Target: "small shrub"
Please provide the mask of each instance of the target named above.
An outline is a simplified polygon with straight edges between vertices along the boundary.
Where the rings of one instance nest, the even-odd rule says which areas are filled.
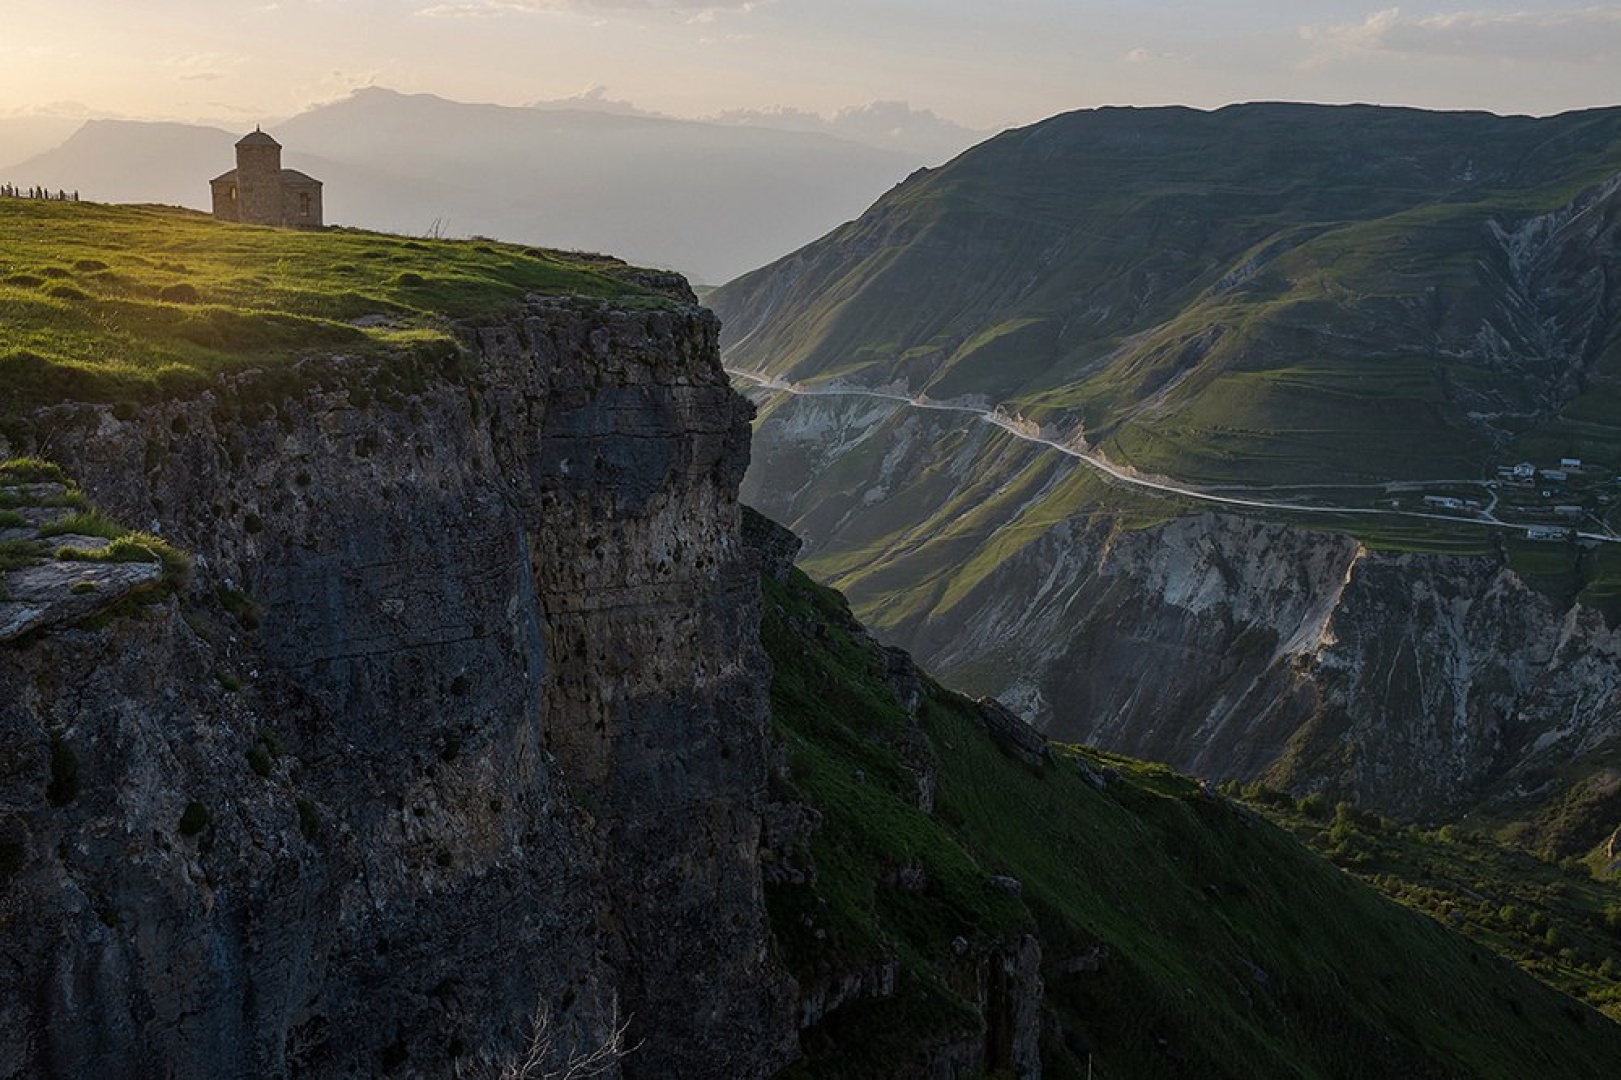
[[[3,886],[22,869],[26,862],[27,850],[26,844],[20,841],[8,839],[0,842],[0,886]]]
[[[165,302],[179,304],[197,304],[200,300],[199,293],[195,287],[187,283],[179,283],[163,287],[159,294],[159,299]]]
[[[0,818],[0,890],[23,869],[24,864],[28,863],[28,826],[14,817]]]
[[[268,777],[272,771],[273,761],[272,755],[264,743],[256,741],[247,751],[247,759],[251,770],[260,777]]]
[[[79,762],[72,748],[60,737],[53,735],[50,748],[50,762],[51,778],[47,788],[47,797],[51,804],[59,807],[67,805],[75,800],[80,791]]]
[[[209,826],[210,816],[205,806],[199,801],[193,800],[188,802],[183,811],[179,821],[178,828],[181,835],[188,837],[196,836]]]
[[[1621,937],[1621,906],[1612,904],[1606,906],[1602,916],[1603,926],[1608,933],[1617,937]]]
[[[216,595],[226,612],[232,616],[244,630],[256,630],[260,624],[260,609],[245,592],[231,588],[221,586]]]
[[[314,843],[321,834],[323,824],[320,813],[314,804],[307,798],[301,796],[296,799],[296,807],[299,819],[300,831],[307,841]]]

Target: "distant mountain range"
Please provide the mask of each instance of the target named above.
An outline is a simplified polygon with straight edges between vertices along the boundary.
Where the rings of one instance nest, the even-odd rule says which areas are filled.
[[[84,123],[84,119],[48,114],[0,117],[0,163],[19,162],[59,145]],[[9,176],[4,182],[17,182]]]
[[[918,138],[890,140],[908,149],[887,149],[822,132],[772,128],[773,114],[738,115],[712,123],[626,112],[587,100],[577,106],[514,107],[458,103],[427,95],[368,89],[277,124],[270,132],[284,145],[284,163],[323,180],[327,221],[408,234],[473,235],[613,254],[634,262],[679,270],[700,283],[719,283],[778,257],[854,217],[878,195],[920,166],[937,162],[920,145],[949,146],[954,128],[922,113]],[[94,119],[58,147],[0,169],[5,182],[80,192],[84,198],[114,202],[153,202],[207,209],[209,179],[234,165],[232,144],[243,133],[183,124]],[[859,131],[883,122],[883,108],[848,115],[827,130]],[[810,122],[800,114],[780,114],[781,124],[802,127]]]

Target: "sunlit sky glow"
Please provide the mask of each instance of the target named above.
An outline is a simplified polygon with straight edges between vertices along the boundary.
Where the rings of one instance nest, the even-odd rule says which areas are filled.
[[[371,85],[468,101],[520,104],[595,93],[675,116],[700,117],[735,109],[787,107],[823,113],[876,101],[902,101],[977,130],[1026,123],[1069,109],[1108,104],[1187,104],[1206,108],[1244,100],[1354,101],[1537,114],[1621,103],[1621,6],[1524,2],[1387,7],[1336,0],[1123,3],[1088,0],[252,0],[0,0],[0,117],[37,112],[212,122],[234,127],[276,120]]]

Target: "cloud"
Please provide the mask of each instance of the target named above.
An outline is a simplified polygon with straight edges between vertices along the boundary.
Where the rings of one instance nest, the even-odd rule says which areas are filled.
[[[691,21],[708,22],[723,13],[734,12],[746,14],[767,0],[459,0],[455,2],[437,4],[419,9],[416,14],[426,17],[493,17],[561,12],[585,14],[621,14],[630,15],[653,12],[668,12],[686,17]]]
[[[570,97],[538,100],[527,103],[527,107],[544,110],[583,110],[631,116],[666,118],[666,115],[641,108],[630,101],[611,98],[607,87],[600,84],[593,84],[583,91]]]
[[[1139,47],[1131,50],[1122,57],[1123,61],[1129,65],[1142,65],[1155,62],[1164,62],[1181,63],[1187,59],[1187,55],[1182,53],[1161,51],[1155,51]]]
[[[212,53],[191,53],[170,58],[169,65],[174,71],[176,80],[185,81],[216,81],[228,78],[233,70],[240,68],[244,62],[242,57],[228,54]]]
[[[1361,23],[1301,27],[1301,35],[1313,48],[1316,61],[1374,52],[1413,56],[1452,57],[1521,61],[1599,63],[1621,58],[1621,5],[1538,12],[1477,10],[1425,16],[1404,15],[1398,7],[1370,13]]]
[[[831,135],[877,148],[924,155],[941,161],[984,139],[990,132],[967,128],[937,115],[929,109],[916,109],[902,101],[874,101],[866,104],[841,108],[830,118],[814,112],[786,106],[727,110],[704,119],[712,123]]]

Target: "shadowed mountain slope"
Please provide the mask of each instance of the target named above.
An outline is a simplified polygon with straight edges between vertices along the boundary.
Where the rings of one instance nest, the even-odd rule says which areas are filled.
[[[772,713],[788,754],[777,770],[766,858],[767,897],[779,943],[800,984],[802,1062],[784,1074],[793,1078],[970,1075],[1069,1077],[1598,1077],[1606,1074],[1621,1027],[1518,972],[1487,950],[1392,902],[1312,854],[1256,813],[1168,770],[1076,747],[1045,745],[999,708],[944,691],[900,654],[867,638],[838,595],[785,568],[767,578],[763,638],[773,661]]]

